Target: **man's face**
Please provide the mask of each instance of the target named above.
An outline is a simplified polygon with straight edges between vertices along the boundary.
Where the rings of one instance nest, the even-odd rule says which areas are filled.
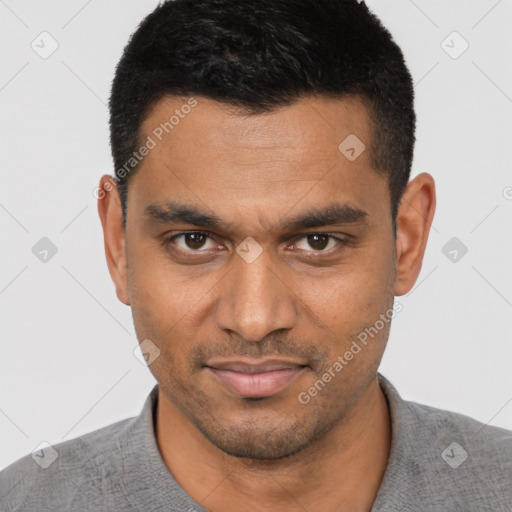
[[[264,115],[244,115],[217,102],[196,96],[197,105],[189,110],[187,99],[165,98],[156,104],[142,125],[142,142],[150,136],[155,144],[129,183],[126,237],[127,287],[138,340],[150,339],[161,351],[150,367],[169,406],[189,420],[213,444],[230,455],[262,459],[277,459],[300,451],[338,424],[374,378],[388,338],[389,321],[363,344],[361,335],[393,307],[395,276],[395,249],[387,179],[370,167],[371,124],[365,107],[355,99],[330,99],[311,97]],[[162,212],[176,213],[179,205],[218,219],[216,227],[197,217],[166,222]],[[337,147],[352,133],[367,147],[354,161],[351,149]],[[181,114],[168,133],[159,128],[178,110]],[[338,213],[327,224],[312,213]],[[330,381],[307,392],[330,369]],[[251,363],[274,361],[274,366],[251,367]],[[310,219],[309,224],[291,225],[298,220]],[[248,370],[266,374],[250,377]],[[353,358],[343,357],[352,348]]]

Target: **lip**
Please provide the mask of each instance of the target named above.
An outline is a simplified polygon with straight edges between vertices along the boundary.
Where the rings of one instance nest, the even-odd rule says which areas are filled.
[[[239,359],[239,360],[211,362],[206,366],[207,370],[211,373],[234,394],[243,397],[267,397],[276,394],[282,390],[296,378],[305,371],[306,365],[288,361],[274,359],[257,362]]]

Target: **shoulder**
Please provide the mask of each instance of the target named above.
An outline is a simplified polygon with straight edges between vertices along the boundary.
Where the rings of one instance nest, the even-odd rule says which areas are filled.
[[[419,506],[432,505],[427,510],[459,510],[472,511],[490,509],[497,511],[512,510],[512,431],[482,423],[465,415],[401,399],[395,389],[386,381],[383,388],[390,407],[392,426],[392,444],[388,467],[383,484],[386,501],[392,500],[393,489],[399,489]]]
[[[512,431],[498,427],[490,426],[465,415],[409,401],[404,401],[405,405],[416,420],[411,426],[416,433],[426,442],[440,440],[456,442],[460,441],[467,447],[468,455],[481,464],[498,467],[502,464],[510,468],[512,461]],[[491,460],[491,456],[496,457]]]
[[[45,447],[16,461],[0,472],[0,509],[5,512],[28,510],[56,510],[65,509],[68,504],[75,503],[77,496],[94,487],[99,491],[117,470],[112,455],[121,448],[122,433],[132,424],[134,418],[129,418],[96,430],[77,438]]]
[[[439,496],[443,496],[444,503],[453,503],[453,509],[464,506],[466,510],[479,510],[492,506],[493,511],[512,510],[512,431],[488,425],[464,415],[411,402],[406,403],[411,412],[417,416],[416,432],[418,441],[417,445],[422,451],[421,459],[431,468],[429,487]]]

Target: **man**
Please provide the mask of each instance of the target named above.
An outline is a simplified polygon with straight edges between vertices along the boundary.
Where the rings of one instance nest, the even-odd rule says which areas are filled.
[[[390,382],[378,372],[393,317],[401,308],[393,299],[410,291],[419,275],[435,207],[434,179],[424,172],[409,182],[415,127],[412,81],[399,48],[365,4],[350,0],[174,0],[161,5],[145,19],[131,39],[118,66],[111,94],[111,143],[117,176],[101,177],[98,208],[104,232],[106,258],[119,300],[132,308],[135,329],[148,365],[157,382],[139,415],[53,447],[59,457],[44,470],[28,455],[2,472],[2,510],[301,511],[512,511],[512,432],[482,424],[467,417],[402,400]]]

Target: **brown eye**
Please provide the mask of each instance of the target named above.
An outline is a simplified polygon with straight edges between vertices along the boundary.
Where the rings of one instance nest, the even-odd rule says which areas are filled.
[[[203,246],[206,239],[205,235],[201,233],[189,233],[184,235],[184,239],[186,244],[188,248],[193,249],[199,249]]]
[[[322,250],[326,248],[324,247],[327,247],[329,241],[329,237],[328,235],[318,234],[314,234],[312,235],[308,235],[308,242],[313,249],[318,250]]]
[[[177,234],[166,239],[165,244],[167,247],[171,244],[175,245],[184,252],[204,252],[199,249],[211,249],[217,246],[212,239],[206,233],[198,232],[185,232]],[[211,247],[205,247],[205,245],[209,241],[214,245]]]
[[[345,240],[338,238],[328,234],[322,233],[314,233],[312,234],[307,234],[300,238],[296,245],[300,249],[305,251],[322,252],[327,252],[331,249],[337,245],[345,245]],[[304,240],[306,243],[301,242]]]

